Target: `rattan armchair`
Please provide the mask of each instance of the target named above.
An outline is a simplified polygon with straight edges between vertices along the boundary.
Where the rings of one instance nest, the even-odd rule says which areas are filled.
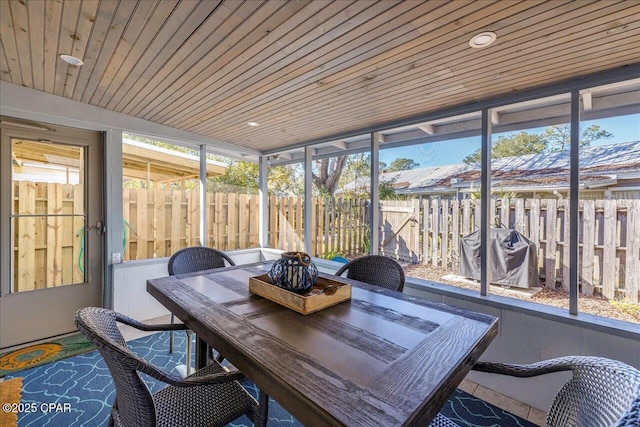
[[[168,271],[170,275],[190,273],[224,267],[226,266],[225,261],[231,266],[236,265],[228,255],[218,250],[207,247],[194,246],[181,249],[172,255],[168,263]],[[187,333],[187,372],[189,374],[191,350],[190,352],[191,338],[191,334]],[[173,353],[173,347],[174,339],[173,332],[170,333],[169,351]],[[171,315],[171,323],[173,324],[175,320],[173,312]]]
[[[340,276],[346,271],[348,278],[384,287],[390,289],[402,292],[405,281],[405,275],[401,266],[393,259],[378,255],[370,255],[353,260],[346,264],[337,271],[335,275]]]
[[[555,397],[548,413],[546,425],[556,427],[588,426],[592,427],[601,426],[636,427],[640,426],[640,371],[624,363],[604,358],[587,356],[568,356],[530,364],[510,364],[478,362],[472,370],[521,377],[531,377],[561,371],[572,371],[572,377],[560,390]]]
[[[147,325],[110,310],[96,307],[88,307],[79,310],[75,316],[75,322],[78,328],[96,347],[105,361],[113,378],[117,390],[108,426],[180,427],[221,426],[228,424],[245,413],[256,426],[266,426],[268,396],[261,391],[259,397],[260,405],[237,381],[244,376],[237,371],[230,373],[214,362],[190,376],[183,379],[151,364],[130,351],[117,327],[117,321],[145,331],[186,329],[184,325]],[[160,391],[152,394],[140,376],[139,371],[170,385]]]

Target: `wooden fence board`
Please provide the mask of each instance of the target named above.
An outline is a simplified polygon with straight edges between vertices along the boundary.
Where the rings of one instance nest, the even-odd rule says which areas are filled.
[[[582,227],[582,256],[581,275],[582,293],[589,295],[593,294],[594,284],[594,265],[595,253],[594,249],[595,243],[595,204],[593,200],[583,200]]]
[[[182,201],[183,191],[176,190],[171,192],[171,215],[170,242],[171,255],[182,248],[182,237],[184,229],[183,224],[187,223],[185,217],[184,220],[181,214],[182,210]]]
[[[441,266],[446,268],[448,265],[448,260],[450,259],[448,251],[449,231],[449,199],[443,199],[441,205],[442,212],[441,217]]]
[[[137,207],[137,216],[136,227],[137,231],[136,248],[136,259],[143,259],[152,257],[153,254],[148,253],[149,232],[148,218],[149,220],[148,207],[148,190],[144,189],[137,190],[136,209]]]
[[[278,230],[277,225],[277,221],[278,209],[276,200],[277,200],[275,196],[270,196],[269,199],[268,209],[269,215],[269,226],[268,235],[269,247],[276,248],[278,247],[277,236]]]
[[[166,246],[167,242],[166,227],[167,229],[166,206],[166,194],[165,190],[157,190],[159,189],[153,191],[153,213],[155,217],[155,243],[154,248],[156,257],[164,257],[168,255]]]
[[[73,223],[73,277],[72,276],[73,283],[84,283],[84,274],[80,269],[81,265],[84,271],[84,259],[82,251],[82,245],[84,241],[84,233],[81,231],[84,230],[84,217],[78,216],[74,216],[72,221]],[[84,184],[73,185],[73,205],[72,212],[77,215],[84,214]],[[128,197],[124,199],[128,202]]]
[[[562,206],[561,226],[563,239],[562,244],[562,287],[565,291],[569,291],[570,283],[569,263],[570,241],[570,237],[569,233],[570,229],[570,208],[568,199],[563,199],[558,202],[560,207]]]
[[[625,277],[625,295],[628,300],[635,303],[638,303],[638,297],[640,278],[640,200],[635,200],[628,206],[627,221],[626,248]]]
[[[223,251],[227,250],[226,239],[225,239],[227,223],[227,210],[226,208],[227,204],[225,199],[227,194],[221,193],[216,193],[215,199],[216,201],[215,206],[216,218],[215,222],[216,226],[216,243],[214,247],[219,250]]]
[[[540,224],[541,218],[540,199],[532,199],[530,205],[530,215],[529,226],[530,232],[529,237],[535,246],[537,251],[538,267],[543,266],[544,254],[540,244]]]
[[[237,245],[239,230],[239,221],[237,204],[238,202],[238,195],[235,193],[227,193],[227,223],[226,250],[234,250],[238,248],[238,243]]]
[[[200,238],[200,215],[199,211],[200,207],[200,196],[198,191],[189,191],[187,194],[188,230],[187,246],[197,246],[201,245]]]
[[[240,194],[238,197],[238,214],[239,218],[238,220],[239,224],[238,233],[237,248],[243,249],[248,247],[248,237],[250,236],[249,225],[250,206],[249,203],[249,195],[245,194]]]
[[[412,241],[410,245],[412,259],[414,263],[419,262],[420,258],[420,199],[412,199],[413,217],[411,225],[412,229],[411,236],[412,234]]]
[[[36,234],[35,229],[36,225],[33,217],[22,217],[18,219],[18,240],[17,244],[18,250],[17,266],[16,270],[17,274],[17,291],[23,291],[35,289],[35,248]],[[23,215],[31,215],[36,213],[35,209],[36,187],[34,183],[21,180],[18,184],[19,188],[18,197],[18,214]]]
[[[546,286],[552,289],[555,289],[556,277],[556,259],[557,239],[556,235],[557,221],[557,201],[553,199],[547,200],[545,224],[546,226],[545,259],[545,278]]]
[[[452,232],[451,253],[451,266],[454,271],[458,271],[459,266],[460,254],[460,231],[459,233],[460,224],[459,226],[460,216],[459,207],[460,205],[458,200],[453,200],[451,206],[451,215],[452,219],[451,221],[452,227],[451,234]]]
[[[63,237],[62,218],[59,216],[48,216],[46,219],[47,223],[46,264],[45,270],[46,272],[46,287],[51,287],[63,285],[62,268],[62,243]],[[47,207],[46,213],[49,215],[60,215],[63,213],[62,206],[63,193],[61,184],[55,183],[49,183],[47,186],[47,199],[46,203]]]
[[[421,212],[420,214],[422,222],[422,263],[426,264],[430,262],[429,253],[430,255],[429,246],[429,200],[425,197],[421,202]]]
[[[303,197],[299,197],[301,198],[296,198],[295,221],[295,227],[296,233],[295,232],[296,249],[294,250],[300,251],[304,251],[304,234],[303,225],[304,203],[306,203]]]
[[[439,266],[439,243],[440,213],[440,199],[436,199],[432,201],[432,213],[431,228],[432,226],[431,235],[432,264],[432,266]]]
[[[515,204],[515,229],[519,232],[526,235],[525,224],[525,206],[524,199],[516,199]]]
[[[603,295],[608,298],[612,299],[615,295],[615,275],[616,253],[615,247],[616,225],[616,200],[604,200],[604,221],[603,230],[604,234],[603,263],[602,277]]]

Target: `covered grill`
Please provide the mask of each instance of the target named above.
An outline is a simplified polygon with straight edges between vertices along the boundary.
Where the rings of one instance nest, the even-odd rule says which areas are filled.
[[[491,238],[490,248],[491,272],[490,281],[494,284],[524,288],[535,287],[539,285],[537,265],[537,251],[534,243],[529,240],[516,230],[504,228],[492,228],[490,232]],[[479,230],[462,238],[460,245],[460,261],[459,274],[465,277],[480,280],[480,243],[481,237]]]

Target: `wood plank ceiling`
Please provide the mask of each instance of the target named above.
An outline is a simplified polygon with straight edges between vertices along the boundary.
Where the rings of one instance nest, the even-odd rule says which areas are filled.
[[[538,86],[639,62],[640,49],[640,0],[467,1],[362,1],[154,0],[0,0],[0,78],[13,83],[262,151],[274,150],[295,144]],[[499,37],[494,45],[481,49],[470,49],[469,38],[482,31],[493,31]],[[85,61],[82,67],[69,66],[58,57],[68,53]],[[259,122],[259,127],[246,126],[249,121]]]

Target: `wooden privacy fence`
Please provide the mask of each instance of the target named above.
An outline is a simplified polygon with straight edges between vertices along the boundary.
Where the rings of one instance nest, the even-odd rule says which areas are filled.
[[[312,209],[313,214],[312,231],[313,240],[312,245],[315,256],[322,256],[340,253],[347,255],[359,255],[369,252],[369,237],[368,214],[369,204],[368,200],[362,199],[338,198],[326,198],[314,197]]]
[[[180,248],[200,244],[199,205],[199,192],[195,191],[130,189],[125,187],[123,194],[125,228],[124,259],[130,260],[169,256]],[[312,201],[313,255],[318,256],[339,251],[345,254],[362,253],[367,236],[366,211],[366,201],[356,199],[326,199],[314,197]],[[259,220],[257,195],[226,193],[207,193],[207,245],[222,250],[253,248],[258,246],[258,230]],[[268,200],[268,242],[270,247],[291,251],[304,251],[304,199],[299,197],[279,197],[271,196]]]
[[[27,290],[78,282],[82,280],[83,218],[83,189],[81,185],[60,184],[20,181],[14,187],[14,212],[24,216],[11,220],[14,237],[14,289]],[[600,294],[610,298],[626,298],[637,303],[640,278],[640,200],[580,200],[579,205],[579,284],[583,294]],[[480,200],[444,200],[423,198],[406,201],[382,201],[379,213],[381,217],[380,253],[415,263],[420,262],[457,272],[461,238],[479,228]],[[130,260],[169,256],[180,248],[200,244],[199,195],[198,191],[125,189],[123,193],[124,234],[123,239],[124,260]],[[545,199],[514,199],[509,201],[492,200],[491,211],[496,223],[519,231],[537,247],[539,274],[542,282],[568,288],[569,266],[569,200]],[[354,255],[367,253],[369,249],[368,201],[362,199],[313,197],[312,202],[312,252],[316,257],[335,254]],[[228,250],[258,247],[258,195],[207,192],[207,246]],[[268,209],[268,243],[270,247],[291,251],[304,249],[304,200],[298,197],[270,197]]]
[[[626,298],[637,303],[640,277],[640,200],[579,200],[579,243],[579,282],[582,294],[599,294],[609,298]],[[460,238],[479,229],[480,213],[480,200],[461,200],[415,199],[408,201],[382,201],[381,206],[381,252],[399,259],[428,264],[457,271],[459,259]],[[517,230],[534,243],[537,249],[539,274],[544,283],[569,289],[569,201],[565,199],[513,199],[509,201],[491,200],[491,213],[496,223]]]
[[[184,247],[200,245],[200,195],[198,191],[162,190],[130,189],[126,187],[123,191],[123,215],[125,223],[124,250],[124,260],[130,260],[169,256]],[[229,193],[206,193],[207,221],[207,238],[206,245],[222,250],[231,250],[258,247],[258,197],[254,195]]]
[[[46,288],[83,282],[83,262],[82,258],[84,221],[83,216],[83,185],[20,181],[15,183],[13,195],[13,213],[19,215],[11,219],[11,226],[13,233],[13,291],[21,291]]]

